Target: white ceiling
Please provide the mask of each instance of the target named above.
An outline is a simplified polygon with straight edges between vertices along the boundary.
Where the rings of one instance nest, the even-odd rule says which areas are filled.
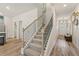
[[[53,3],[55,4],[51,4],[55,6],[56,11],[56,15],[57,17],[64,16],[65,16],[71,13],[75,8],[78,4],[76,3]],[[68,6],[64,7],[64,4]]]
[[[3,15],[8,16],[10,17],[15,16],[19,14],[30,10],[34,8],[38,7],[42,5],[41,3],[0,3],[0,15],[2,12]],[[52,3],[52,5],[54,5],[56,9],[56,16],[62,16],[70,14],[78,4],[77,3],[73,4],[75,3]],[[10,8],[10,10],[7,10],[6,7],[7,6],[11,7]],[[65,4],[68,6],[66,7],[62,6]]]
[[[35,3],[0,3],[0,14],[2,14],[6,16],[13,17],[11,16],[15,16],[26,11],[28,11],[34,8],[39,6],[39,4]],[[11,9],[9,10],[6,9],[7,6]]]

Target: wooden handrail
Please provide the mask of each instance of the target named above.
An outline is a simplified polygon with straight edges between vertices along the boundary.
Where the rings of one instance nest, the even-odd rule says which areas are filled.
[[[42,17],[42,15],[39,17],[30,24],[25,28],[23,28],[23,32],[24,31],[32,25],[35,21],[40,20],[38,19]]]

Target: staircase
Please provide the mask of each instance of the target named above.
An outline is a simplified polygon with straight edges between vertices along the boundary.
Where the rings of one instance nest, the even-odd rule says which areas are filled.
[[[45,24],[41,22],[43,19],[40,19],[40,17],[33,22],[25,28],[23,28],[23,42],[25,43],[23,44],[23,48],[21,49],[21,55],[24,55],[24,56],[41,56],[41,55],[44,55],[44,52],[46,49],[47,44],[53,26],[53,20],[52,20],[52,16],[50,20],[47,24]],[[34,29],[34,31],[31,32],[31,29]],[[29,40],[28,41],[25,41],[28,38]],[[41,26],[41,29],[39,25],[43,25]],[[39,27],[35,26],[38,25]],[[38,30],[38,28],[40,28],[40,29]],[[30,33],[30,35],[27,34]],[[38,30],[38,32],[37,31]],[[26,37],[28,37],[26,38]],[[30,30],[29,29],[30,29]],[[37,29],[37,30],[36,29]],[[36,32],[37,32],[37,33]]]
[[[42,37],[42,30],[44,27],[44,25],[43,25],[33,38],[33,39],[29,45],[27,45],[29,46],[24,49],[24,55],[27,56],[40,56],[41,55],[42,47],[42,40],[43,42]]]

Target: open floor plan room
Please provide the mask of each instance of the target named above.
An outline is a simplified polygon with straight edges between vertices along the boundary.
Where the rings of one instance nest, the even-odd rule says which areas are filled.
[[[0,3],[0,56],[79,56],[79,3]]]

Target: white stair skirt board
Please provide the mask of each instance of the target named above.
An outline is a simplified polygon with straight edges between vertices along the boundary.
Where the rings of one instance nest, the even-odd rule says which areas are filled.
[[[33,39],[29,45],[27,45],[29,46],[25,48],[24,51],[24,55],[27,56],[40,56],[41,55],[42,47],[42,34],[41,29],[43,29],[43,27],[35,34],[37,35],[34,35]],[[39,33],[39,31],[40,31],[40,32]]]

